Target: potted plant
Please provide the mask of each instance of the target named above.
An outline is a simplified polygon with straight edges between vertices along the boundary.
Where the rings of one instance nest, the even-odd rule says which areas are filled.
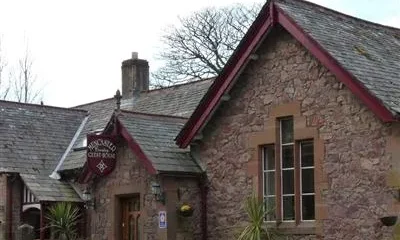
[[[194,211],[193,207],[188,204],[182,204],[178,209],[178,215],[182,216],[183,217],[188,217],[192,216]]]
[[[63,202],[59,202],[49,208],[46,218],[48,219],[49,223],[46,228],[50,228],[52,235],[58,239],[67,240],[73,240],[77,239],[78,234],[77,227],[78,222],[81,215],[79,212],[79,208],[74,206],[70,203]]]
[[[245,204],[245,210],[249,218],[249,221],[247,225],[241,232],[237,240],[272,240],[278,238],[278,232],[274,229],[269,229],[264,222],[266,215],[273,213],[273,209],[265,209],[264,201],[260,201],[254,194],[247,198]]]

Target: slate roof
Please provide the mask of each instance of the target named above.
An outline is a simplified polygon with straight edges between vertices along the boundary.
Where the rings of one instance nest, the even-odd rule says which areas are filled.
[[[211,84],[213,79],[203,80],[160,89],[142,92],[137,96],[133,98],[123,99],[121,103],[121,109],[126,110],[144,113],[177,116],[182,117],[186,117],[190,116],[200,100]],[[113,98],[103,100],[75,107],[75,108],[87,110],[90,114],[87,124],[75,143],[74,148],[68,155],[63,164],[61,170],[67,170],[74,169],[83,167],[86,160],[85,150],[82,148],[84,140],[89,132],[97,130],[102,130],[106,125],[110,119],[116,107],[116,100]]]
[[[174,139],[183,126],[187,119],[174,117],[155,115],[145,115],[132,112],[123,111],[118,115],[118,119],[127,130],[131,136],[138,144],[142,150],[152,163],[157,172],[174,172],[195,173],[199,173],[202,171],[191,157],[189,148],[183,149],[179,148],[175,143]]]
[[[29,104],[0,101],[0,172],[12,172],[36,174],[46,174],[52,172],[65,151],[78,128],[87,113],[81,110],[60,108]]]
[[[270,0],[264,5],[259,14],[231,56],[222,70],[200,102],[176,138],[177,144],[182,147],[186,147],[194,137],[205,125],[220,104],[222,95],[228,92],[251,58],[251,54],[255,52],[267,34],[271,32],[271,28],[280,25],[297,39],[318,59],[344,83],[379,117],[385,122],[400,120],[400,29],[381,25],[346,15],[303,0]]]
[[[275,0],[276,5],[284,11],[291,18],[308,34],[315,40],[348,71],[354,76],[375,96],[394,114],[400,114],[400,29],[390,27],[377,24],[343,14],[305,1],[293,0]]]
[[[59,195],[61,187],[69,193],[74,190],[66,185],[62,185],[55,183],[56,181],[49,178],[49,174],[54,170],[64,152],[65,152],[73,137],[88,112],[76,109],[70,109],[3,101],[0,102],[0,172],[9,172],[20,173],[21,176],[32,176],[25,178],[25,185],[38,186],[32,190],[38,199],[50,199],[56,197],[63,197],[63,194]],[[73,196],[71,200],[76,199]]]
[[[79,202],[83,202],[79,196],[76,192],[68,183],[50,178],[46,175],[32,174],[19,174],[27,187],[36,197],[40,201],[60,201]]]

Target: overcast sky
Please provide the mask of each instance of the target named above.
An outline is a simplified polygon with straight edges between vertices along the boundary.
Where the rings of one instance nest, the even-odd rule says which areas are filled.
[[[186,16],[192,12],[208,6],[222,6],[239,2],[250,4],[254,2],[265,2],[260,0],[167,0],[132,0],[128,1],[116,0],[111,1],[93,0],[34,0],[0,0],[0,34],[2,38],[2,47],[10,66],[22,55],[27,42],[34,60],[33,69],[37,76],[37,84],[43,87],[44,95],[43,99],[45,104],[68,107],[96,100],[112,97],[121,84],[120,61],[130,58],[132,50],[139,52],[139,57],[149,60],[151,71],[160,66],[155,59],[156,53],[160,51],[160,36],[167,25],[176,23],[178,16]],[[312,1],[342,12],[383,24],[400,27],[400,0],[314,0]]]

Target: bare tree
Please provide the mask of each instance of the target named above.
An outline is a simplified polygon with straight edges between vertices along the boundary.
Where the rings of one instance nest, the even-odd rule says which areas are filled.
[[[5,82],[4,77],[5,70],[7,65],[4,54],[2,50],[2,42],[0,37],[0,99],[6,99],[10,90],[10,86],[9,81],[7,82]]]
[[[17,69],[11,72],[10,77],[13,84],[13,94],[14,92],[13,100],[26,103],[37,102],[42,94],[41,89],[36,88],[36,76],[33,72],[33,60],[30,53],[28,46],[27,46],[23,56],[18,60],[18,64]]]
[[[250,6],[238,4],[227,7],[219,8],[211,7],[194,13],[190,16],[185,18],[180,18],[180,24],[177,26],[171,26],[162,37],[162,41],[164,46],[162,51],[157,57],[164,62],[163,66],[153,73],[153,86],[163,86],[187,81],[212,77],[218,75],[260,10],[261,5],[257,4]]]
[[[33,71],[33,61],[27,43],[25,51],[22,56],[18,61],[16,66],[12,67],[8,65],[3,51],[2,50],[2,43],[0,37],[0,100],[9,100],[28,103],[37,102],[39,101],[42,95],[42,90],[36,86],[36,77]]]

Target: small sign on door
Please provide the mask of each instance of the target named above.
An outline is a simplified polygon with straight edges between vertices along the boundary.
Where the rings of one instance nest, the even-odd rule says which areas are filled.
[[[159,211],[159,228],[167,228],[167,218],[166,211]]]

